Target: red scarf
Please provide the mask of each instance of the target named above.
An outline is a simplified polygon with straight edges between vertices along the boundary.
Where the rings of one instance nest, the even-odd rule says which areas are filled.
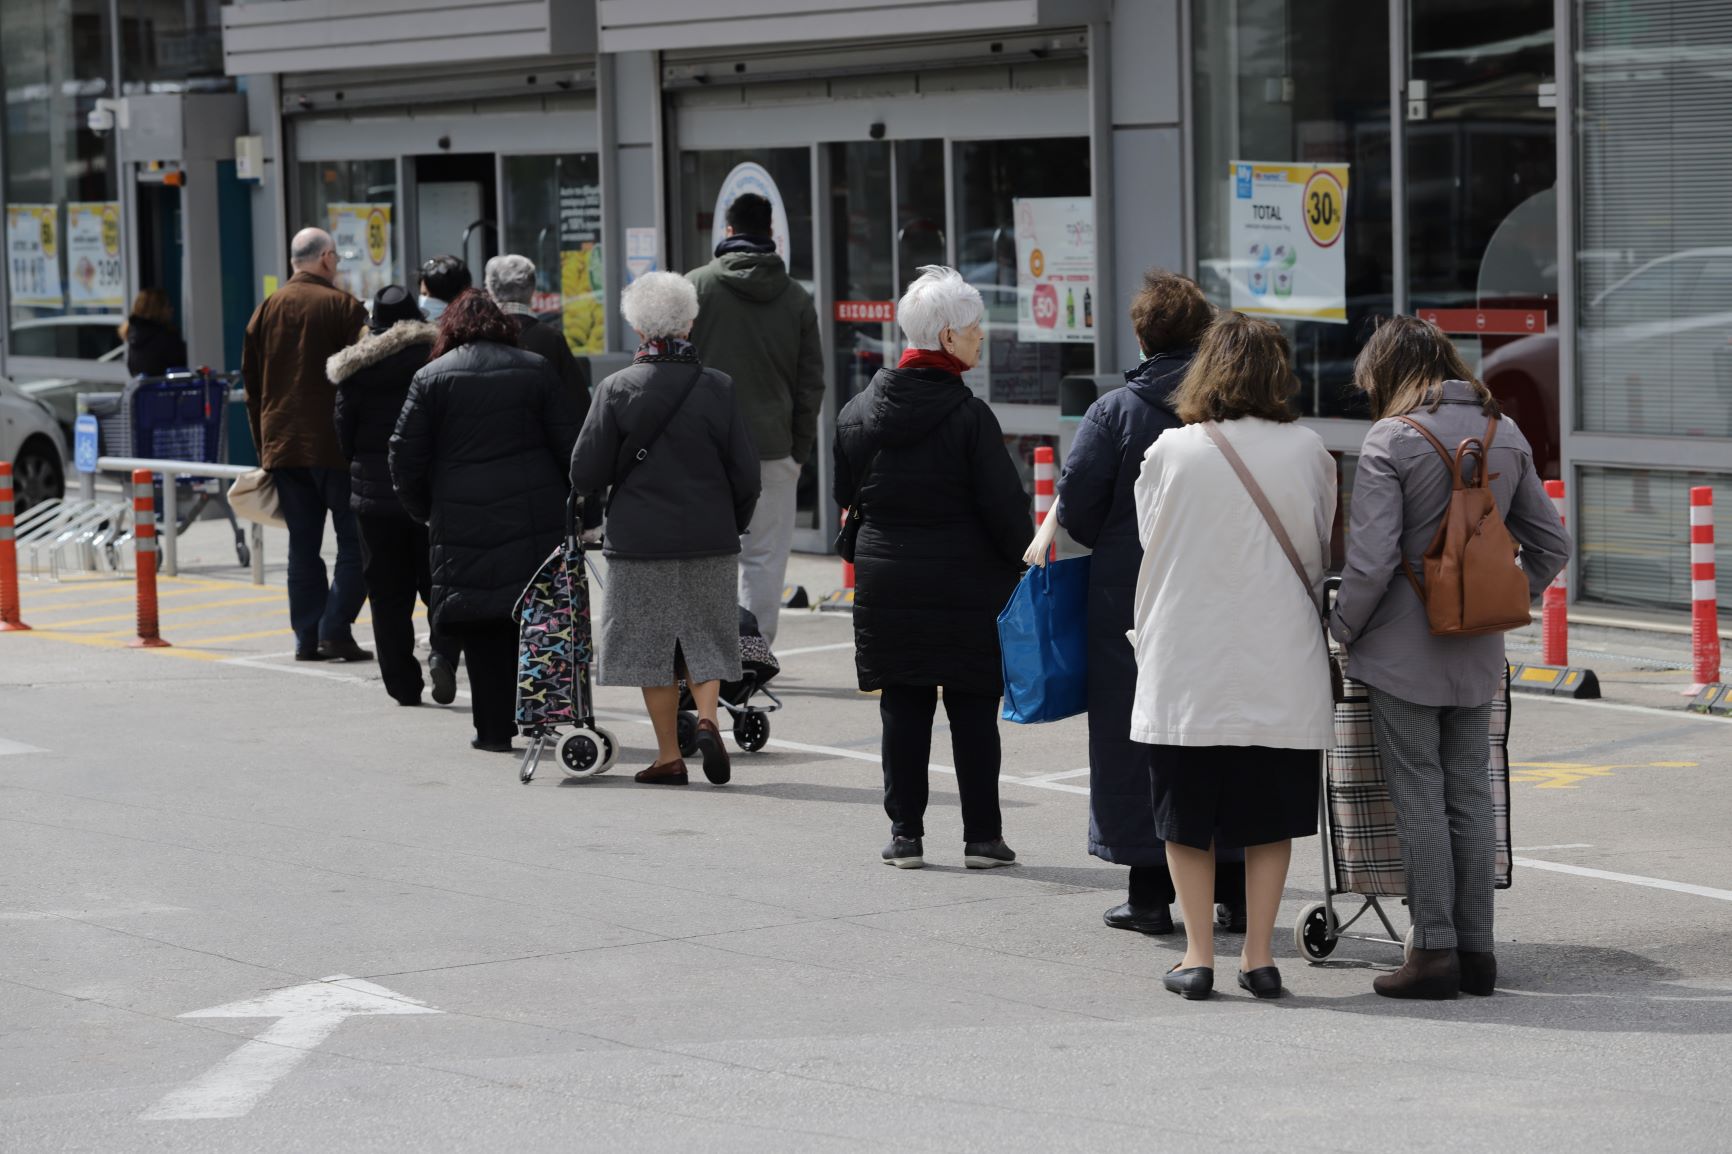
[[[909,348],[902,355],[897,365],[899,369],[914,368],[939,370],[958,376],[970,371],[970,367],[958,358],[943,349],[929,350]]]

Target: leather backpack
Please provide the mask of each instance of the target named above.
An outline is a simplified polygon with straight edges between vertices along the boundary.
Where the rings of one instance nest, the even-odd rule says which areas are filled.
[[[1439,636],[1467,636],[1510,631],[1531,624],[1531,596],[1526,576],[1517,562],[1518,547],[1507,529],[1488,484],[1488,458],[1499,420],[1491,417],[1484,437],[1463,439],[1453,457],[1435,435],[1416,420],[1405,416],[1398,418],[1417,430],[1427,439],[1448,468],[1453,484],[1448,506],[1434,538],[1422,557],[1423,585],[1404,555],[1401,566],[1426,609],[1431,634]],[[1463,481],[1463,459],[1470,455],[1478,458],[1469,484]]]

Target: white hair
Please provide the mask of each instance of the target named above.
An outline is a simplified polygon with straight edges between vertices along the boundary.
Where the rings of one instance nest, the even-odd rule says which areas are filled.
[[[940,264],[919,267],[919,278],[911,284],[897,306],[897,320],[911,347],[924,350],[935,350],[941,347],[940,335],[946,328],[959,333],[984,319],[984,305],[979,291],[967,282],[957,270]]]
[[[484,268],[484,283],[487,291],[496,301],[528,304],[533,299],[536,283],[536,265],[526,257],[515,254],[507,254],[490,258]]]
[[[680,274],[669,272],[650,272],[639,277],[624,289],[621,302],[622,315],[629,325],[648,339],[686,336],[700,310],[695,287]]]

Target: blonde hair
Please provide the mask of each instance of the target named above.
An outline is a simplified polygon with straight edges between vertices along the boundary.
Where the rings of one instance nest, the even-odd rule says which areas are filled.
[[[1292,370],[1290,350],[1286,337],[1274,323],[1235,312],[1225,312],[1203,333],[1198,349],[1172,399],[1175,412],[1186,425],[1208,421],[1228,421],[1249,416],[1284,423],[1297,419],[1288,402],[1299,387]]]
[[[1447,380],[1458,380],[1471,384],[1481,403],[1482,412],[1489,417],[1497,417],[1501,410],[1487,387],[1469,371],[1451,340],[1435,325],[1416,316],[1399,315],[1382,319],[1355,361],[1353,384],[1368,397],[1373,420],[1405,415],[1424,407],[1435,412],[1443,399],[1440,385]]]

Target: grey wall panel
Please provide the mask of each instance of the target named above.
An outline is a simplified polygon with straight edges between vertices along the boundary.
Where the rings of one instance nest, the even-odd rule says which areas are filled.
[[[1180,128],[1175,127],[1118,129],[1113,132],[1114,168],[1114,221],[1117,262],[1114,296],[1121,320],[1114,363],[1102,365],[1101,372],[1134,366],[1138,360],[1136,337],[1128,319],[1129,307],[1139,288],[1144,271],[1153,265],[1175,271],[1183,269],[1184,249],[1182,205],[1184,192],[1181,159],[1182,144]]]
[[[599,0],[597,11],[601,52],[698,48],[738,44],[766,44],[826,40],[982,32],[991,29],[1075,26],[1103,16],[1108,5],[1102,0],[794,0]]]
[[[1115,125],[1179,124],[1181,120],[1183,74],[1178,0],[1134,0],[1114,6],[1112,28],[1112,117]]]
[[[295,156],[309,160],[374,159],[401,155],[438,154],[440,138],[448,138],[451,152],[551,153],[596,151],[600,142],[592,103],[586,110],[574,102],[572,109],[557,113],[533,112],[505,115],[459,113],[404,116],[303,117],[293,120]]]
[[[225,67],[229,75],[294,72],[351,68],[368,69],[594,51],[594,0],[267,0],[222,8]]]
[[[754,105],[749,109],[737,98],[730,104],[690,104],[682,91],[676,114],[678,143],[681,149],[746,148],[807,145],[815,141],[867,140],[873,123],[883,123],[887,139],[917,139],[945,136],[957,139],[1087,135],[1089,128],[1089,100],[1086,88],[1021,92],[960,92],[864,101]]]
[[[623,53],[614,58],[615,90],[618,94],[615,117],[619,144],[624,145],[648,145],[653,141],[655,130],[655,103],[652,92],[659,83],[654,53],[646,52]]]

